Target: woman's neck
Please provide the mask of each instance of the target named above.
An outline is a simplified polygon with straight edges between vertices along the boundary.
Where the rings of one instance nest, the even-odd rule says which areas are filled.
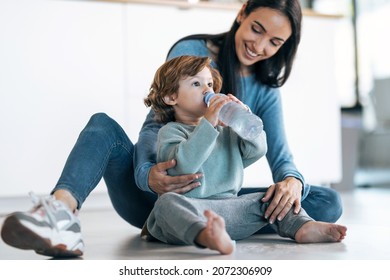
[[[212,57],[212,60],[216,62],[217,63],[218,54],[219,50],[219,47],[216,45],[210,40],[206,40],[206,46],[210,53]],[[249,76],[250,76],[253,74],[254,66],[245,66],[241,65],[240,70],[240,76],[244,77]]]
[[[241,65],[240,70],[240,75],[243,77],[251,76],[254,72],[253,69],[254,71],[254,66],[245,66]]]

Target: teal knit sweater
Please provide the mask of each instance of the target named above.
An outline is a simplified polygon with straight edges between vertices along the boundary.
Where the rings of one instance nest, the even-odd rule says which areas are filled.
[[[159,130],[157,144],[157,161],[161,162],[176,158],[177,163],[175,167],[167,171],[171,175],[177,175],[199,173],[203,173],[203,176],[199,180],[202,185],[185,194],[187,197],[204,198],[217,198],[235,196],[243,185],[244,168],[248,166],[256,161],[266,154],[267,148],[265,131],[256,139],[249,141],[242,139],[232,130],[228,127],[217,126],[215,129],[206,119],[202,119],[198,126],[184,124],[176,122],[169,122]]]

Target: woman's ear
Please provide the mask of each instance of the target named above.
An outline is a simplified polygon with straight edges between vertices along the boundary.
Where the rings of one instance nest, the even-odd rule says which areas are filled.
[[[246,5],[248,4],[244,3],[241,8],[236,18],[236,22],[240,25],[242,22],[246,17],[245,13]]]
[[[163,99],[165,104],[173,106],[174,105],[177,103],[176,100],[176,94],[173,94],[169,95],[164,96],[164,98]]]

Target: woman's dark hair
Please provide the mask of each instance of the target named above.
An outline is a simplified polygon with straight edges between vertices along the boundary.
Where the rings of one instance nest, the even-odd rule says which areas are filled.
[[[280,87],[286,82],[290,74],[295,56],[299,45],[301,34],[301,30],[302,12],[299,0],[250,0],[246,2],[246,7],[244,11],[246,17],[258,8],[268,8],[276,10],[285,15],[289,20],[291,25],[292,33],[288,39],[278,51],[278,52],[268,59],[260,61],[256,63],[254,72],[258,81],[271,87]],[[237,57],[235,47],[235,34],[239,27],[238,21],[234,21],[230,31],[224,33],[212,35],[213,34],[202,34],[192,35],[182,38],[172,46],[170,52],[175,45],[181,41],[195,39],[209,40],[219,48],[218,55],[216,63],[224,81],[222,91],[228,93],[235,93],[239,88],[237,83],[238,79],[237,73],[239,72],[240,63]]]

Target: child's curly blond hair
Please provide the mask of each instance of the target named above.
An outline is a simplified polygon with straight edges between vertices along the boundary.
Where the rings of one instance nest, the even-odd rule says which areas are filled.
[[[211,59],[208,57],[203,57],[191,56],[185,55],[187,56],[180,56],[167,61],[156,71],[153,82],[151,85],[148,96],[144,99],[144,103],[147,107],[151,107],[155,112],[155,117],[157,122],[167,123],[171,121],[175,121],[173,106],[169,105],[164,102],[164,98],[178,92],[179,86],[179,81],[190,76],[194,76],[206,67],[209,68],[213,78],[213,88],[214,92],[220,92],[222,85],[222,78],[218,71],[211,66]]]

